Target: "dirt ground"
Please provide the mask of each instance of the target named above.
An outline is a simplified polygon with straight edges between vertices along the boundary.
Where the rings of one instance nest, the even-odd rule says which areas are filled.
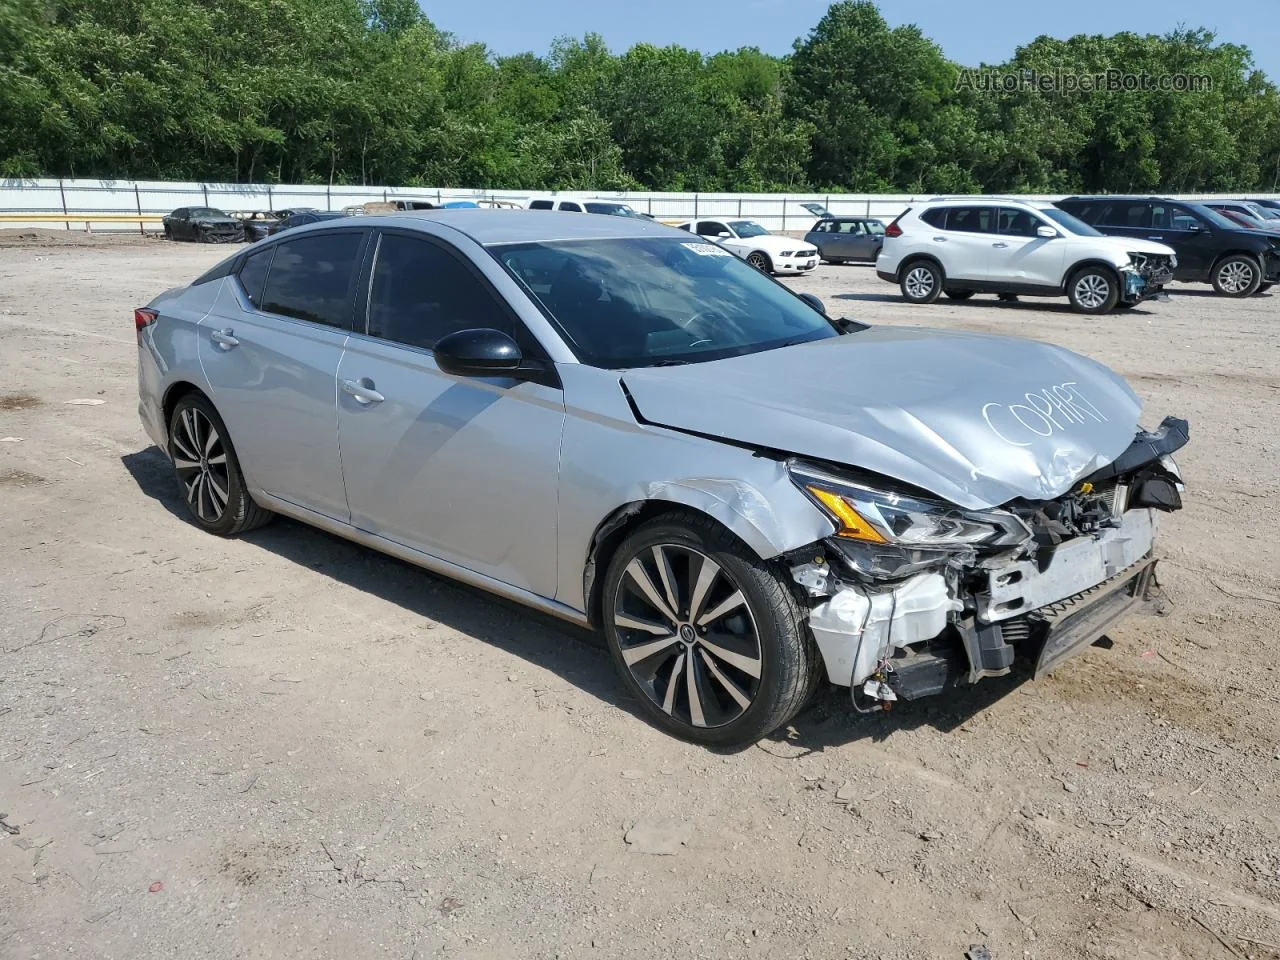
[[[1124,373],[1146,402],[1148,425],[1173,412],[1191,419],[1194,440],[1180,458],[1188,482],[1187,509],[1163,522],[1163,579],[1174,606],[1165,619],[1135,619],[1040,683],[1018,675],[884,716],[858,717],[835,691],[774,739],[725,755],[670,740],[641,721],[592,638],[293,522],[280,521],[237,541],[216,540],[182,521],[171,475],[137,422],[132,307],[195,276],[229,251],[137,240],[67,244],[0,242],[0,813],[0,956],[127,958],[712,958],[959,959],[979,944],[995,959],[1203,960],[1280,957],[1280,554],[1270,512],[1280,501],[1280,296],[1226,302],[1198,286],[1177,286],[1172,300],[1103,318],[1080,317],[1050,300],[998,306],[993,298],[910,308],[866,266],[824,267],[791,285],[820,294],[838,316],[1039,337],[1094,356]]]

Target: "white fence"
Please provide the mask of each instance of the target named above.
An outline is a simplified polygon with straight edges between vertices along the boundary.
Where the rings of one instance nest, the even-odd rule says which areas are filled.
[[[162,215],[178,207],[199,205],[228,210],[279,210],[298,206],[334,210],[372,200],[421,199],[435,203],[486,198],[513,200],[523,204],[540,197],[595,197],[625,201],[640,211],[666,221],[702,217],[753,219],[771,231],[806,231],[816,217],[801,204],[818,203],[837,215],[864,215],[890,220],[913,202],[931,194],[912,195],[796,194],[725,194],[636,192],[622,193],[555,193],[547,191],[506,191],[368,186],[262,185],[75,179],[0,179],[0,227],[61,226],[47,222],[13,220],[15,214],[75,215],[75,223],[65,229],[81,229],[87,224],[101,230],[138,230],[137,224],[93,220],[93,214]],[[158,222],[144,224],[142,229],[159,230]],[[1035,198],[1053,200],[1056,195]]]

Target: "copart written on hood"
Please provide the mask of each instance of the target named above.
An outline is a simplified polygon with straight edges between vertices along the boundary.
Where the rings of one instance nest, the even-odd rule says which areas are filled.
[[[640,416],[649,423],[868,471],[929,492],[961,507],[982,510],[1016,498],[1051,499],[1067,491],[1076,480],[1103,467],[1122,453],[1132,442],[1141,407],[1136,395],[1120,377],[1098,363],[1061,348],[1033,341],[933,330],[879,327],[848,336],[706,363],[628,371],[622,378]]]

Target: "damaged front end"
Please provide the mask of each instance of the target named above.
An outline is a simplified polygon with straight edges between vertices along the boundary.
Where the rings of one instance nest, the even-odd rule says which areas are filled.
[[[1121,271],[1122,280],[1121,301],[1127,303],[1135,303],[1161,295],[1165,286],[1173,281],[1177,262],[1177,256],[1169,253],[1165,255],[1134,251],[1129,251],[1130,263],[1127,268]]]
[[[1158,597],[1153,550],[1157,512],[1181,509],[1181,477],[1170,455],[1188,442],[1187,421],[1168,417],[1155,432],[1140,432],[1118,459],[1078,481],[1067,494],[1045,501],[1018,499],[989,511],[968,511],[939,501],[850,479],[842,472],[792,460],[791,478],[836,525],[836,533],[825,541],[789,557],[792,577],[810,597],[809,623],[833,684],[848,685],[858,709],[886,708],[894,699],[914,700],[1009,671],[1016,658],[1034,659],[1037,677],[1098,640],[1116,620]]]

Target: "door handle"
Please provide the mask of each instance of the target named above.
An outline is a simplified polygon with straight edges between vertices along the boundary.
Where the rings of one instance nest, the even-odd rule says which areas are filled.
[[[936,236],[932,238],[935,242],[946,242],[947,238],[945,237]]]
[[[216,330],[211,333],[211,340],[220,346],[229,350],[239,345],[240,341],[234,336],[231,328],[227,328],[220,330]]]
[[[342,390],[363,405],[375,404],[384,401],[384,396],[375,390],[373,381],[368,378],[363,378],[359,381],[345,379],[341,381]]]
[[[1157,236],[1149,236],[1147,239],[1154,241],[1160,241],[1164,240],[1164,235],[1159,235]]]
[[[995,242],[992,244],[993,248],[1007,248],[1009,244],[1002,242]]]

